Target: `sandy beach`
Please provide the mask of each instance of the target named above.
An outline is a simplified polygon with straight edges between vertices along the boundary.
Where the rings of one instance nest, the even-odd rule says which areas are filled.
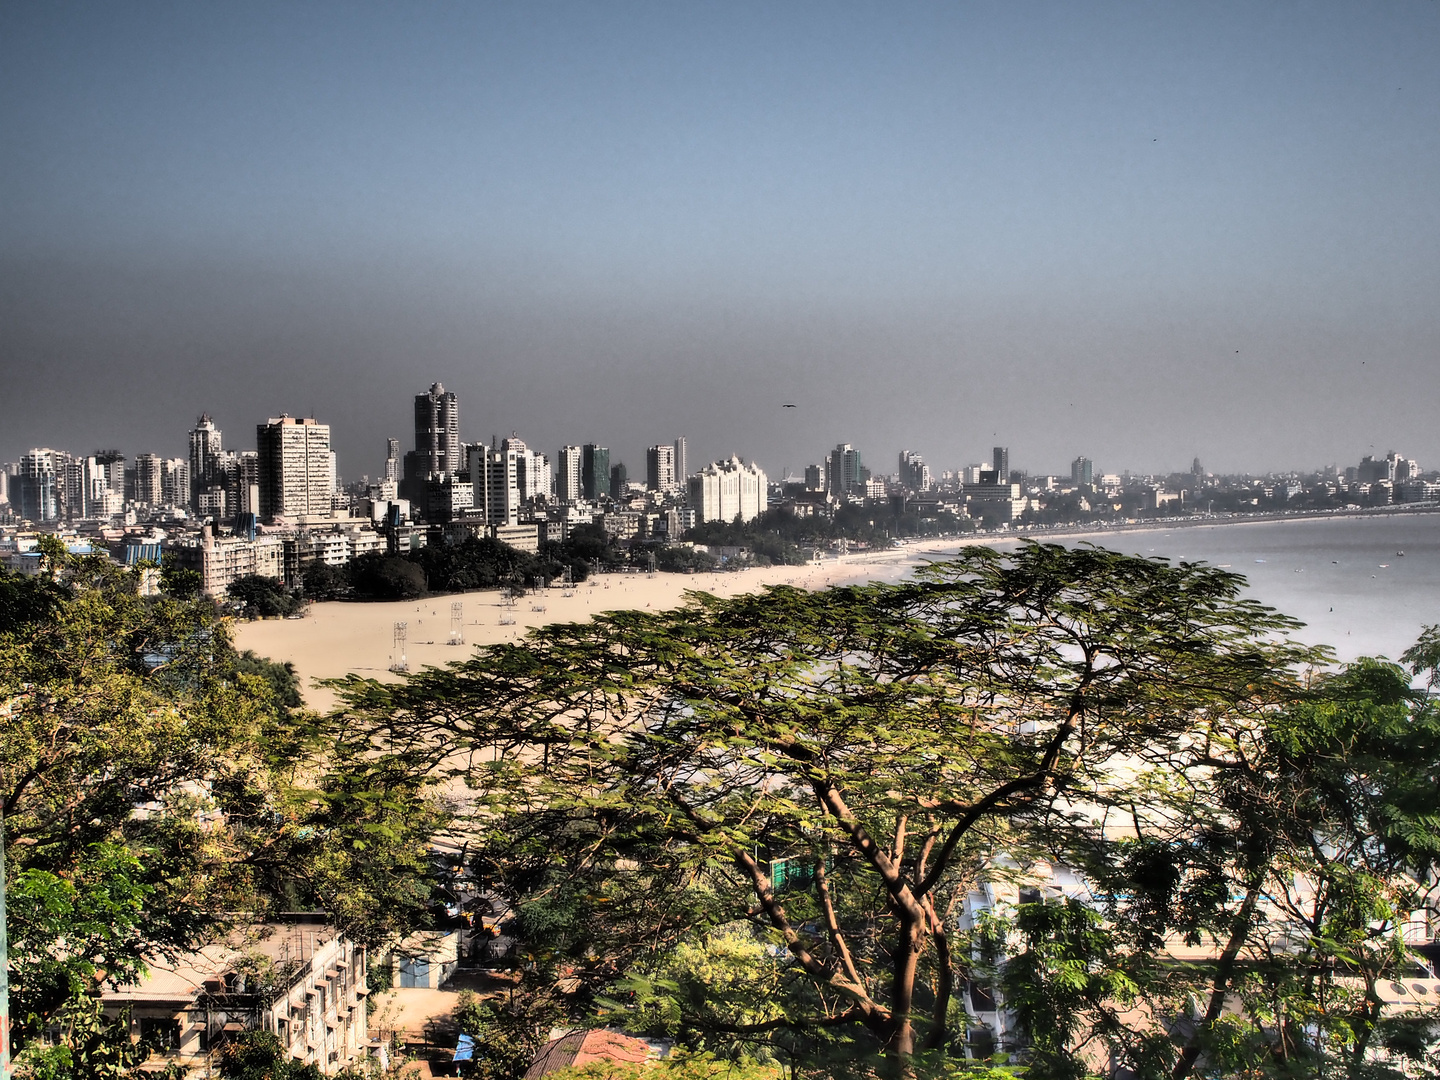
[[[322,711],[335,705],[333,692],[313,686],[313,680],[354,674],[391,680],[394,623],[407,622],[406,657],[411,670],[465,658],[475,646],[520,638],[529,628],[555,622],[581,621],[606,610],[661,610],[678,605],[690,589],[727,597],[781,583],[811,589],[872,580],[898,581],[911,566],[952,555],[967,544],[1011,546],[1023,538],[1068,544],[1089,541],[1107,547],[1154,555],[1157,547],[1136,548],[1140,536],[1148,533],[1163,555],[1198,557],[1224,567],[1234,561],[1251,579],[1258,599],[1305,618],[1318,639],[1338,647],[1343,657],[1402,649],[1412,642],[1421,622],[1433,621],[1433,586],[1416,582],[1412,591],[1425,610],[1406,621],[1397,642],[1376,634],[1370,624],[1394,621],[1395,596],[1376,609],[1367,623],[1361,595],[1346,597],[1343,606],[1331,591],[1296,595],[1297,586],[1319,586],[1330,561],[1329,554],[1304,576],[1291,572],[1289,558],[1270,557],[1287,568],[1276,583],[1265,578],[1270,565],[1228,549],[1247,535],[1278,535],[1295,525],[1307,534],[1346,522],[1382,527],[1400,522],[1400,515],[1346,515],[1204,521],[1177,528],[1176,522],[1156,522],[1119,529],[1085,529],[993,534],[912,541],[902,546],[826,559],[818,564],[695,574],[606,574],[576,586],[568,598],[558,586],[506,605],[497,590],[441,595],[416,602],[312,604],[303,619],[238,623],[234,629],[237,646],[277,660],[293,662],[302,679],[307,704]],[[452,602],[462,604],[463,645],[449,646]],[[1402,517],[1417,526],[1437,523],[1434,514],[1407,514]],[[1419,564],[1420,544],[1412,538],[1410,564]],[[1371,567],[1358,588],[1368,585],[1376,571]],[[1236,525],[1268,526],[1254,531],[1234,529]]]
[[[920,544],[829,559],[819,564],[762,568],[716,573],[603,574],[572,587],[570,597],[559,586],[506,603],[498,590],[439,595],[416,601],[360,603],[330,602],[310,604],[303,619],[244,621],[233,628],[236,646],[276,660],[292,662],[301,678],[307,705],[325,711],[336,705],[334,694],[312,682],[351,674],[383,679],[398,678],[389,670],[394,658],[394,624],[406,622],[406,658],[411,670],[466,658],[475,646],[519,639],[529,628],[550,623],[582,621],[607,610],[663,610],[680,604],[686,591],[703,591],[719,596],[731,596],[783,584],[812,589],[879,578],[893,580],[907,565],[958,547],[957,542]],[[449,645],[453,603],[460,603],[463,645]]]

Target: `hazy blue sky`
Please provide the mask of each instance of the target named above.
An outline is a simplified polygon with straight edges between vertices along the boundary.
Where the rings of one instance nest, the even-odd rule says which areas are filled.
[[[35,445],[179,454],[196,413],[211,411],[232,448],[253,448],[255,422],[286,410],[328,420],[345,477],[379,471],[388,434],[410,444],[410,397],[438,379],[459,393],[466,439],[511,432],[553,455],[563,442],[601,441],[638,473],[648,444],[686,434],[694,462],[737,451],[778,475],[847,440],[885,473],[902,447],[920,450],[937,471],[984,458],[995,441],[1009,444],[1014,467],[1058,472],[1082,452],[1102,470],[1187,468],[1194,454],[1215,470],[1273,469],[1355,461],[1372,447],[1440,462],[1440,3],[932,4],[66,3],[11,0],[0,14],[0,460]]]

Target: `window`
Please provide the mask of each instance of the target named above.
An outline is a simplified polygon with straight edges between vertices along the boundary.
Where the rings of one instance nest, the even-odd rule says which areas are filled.
[[[155,1018],[143,1017],[138,1020],[141,1040],[147,1042],[159,1051],[171,1051],[179,1048],[180,1041],[180,1022],[174,1018]]]
[[[978,981],[970,980],[968,985],[971,1007],[975,1012],[984,1012],[995,1011],[996,1005],[992,989],[987,985]]]

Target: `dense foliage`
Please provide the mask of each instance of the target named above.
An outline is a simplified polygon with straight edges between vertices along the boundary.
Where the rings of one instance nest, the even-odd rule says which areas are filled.
[[[357,559],[344,571],[325,572],[305,579],[306,595],[312,599],[330,599],[351,595],[363,599],[414,599],[431,593],[503,588],[529,589],[539,581],[549,582],[561,579],[568,569],[572,581],[582,582],[594,568],[623,565],[630,558],[598,526],[578,526],[565,541],[542,543],[539,553],[528,553],[491,538],[469,537],[457,544],[435,544],[401,555],[368,554]]]
[[[0,803],[3,807],[12,1021],[23,1073],[57,1077],[91,1075],[80,1062],[122,1037],[91,1014],[94,991],[133,982],[152,963],[218,938],[233,920],[261,917],[273,909],[326,909],[351,937],[372,942],[412,925],[425,913],[424,842],[440,821],[422,783],[396,770],[337,751],[332,722],[301,711],[292,671],[231,648],[226,627],[208,601],[137,595],[137,578],[98,558],[71,558],[53,544],[41,575],[26,579],[0,573],[4,615],[0,630]],[[45,1048],[36,1037],[56,1023],[68,1034],[59,1047]]]
[[[584,624],[553,626],[397,682],[338,680],[345,711],[326,718],[304,711],[292,668],[234,650],[212,604],[179,596],[139,597],[134,575],[48,544],[38,578],[0,574],[0,776],[10,908],[12,1006],[25,1077],[126,1076],[150,1051],[100,1011],[95,994],[272,909],[320,908],[357,941],[390,942],[421,923],[429,899],[429,838],[464,839],[472,873],[511,905],[521,950],[516,993],[504,1006],[467,999],[455,1021],[486,1044],[474,1067],[497,1080],[518,1075],[552,1023],[604,1023],[674,1040],[689,1053],[664,1070],[674,1076],[1089,1077],[1122,1067],[1139,1080],[1194,1076],[1391,1078],[1439,1075],[1437,1010],[1386,1004],[1417,967],[1412,921],[1436,918],[1440,858],[1440,709],[1413,678],[1440,686],[1440,627],[1401,658],[1330,667],[1327,654],[1289,640],[1298,624],[1242,597],[1243,580],[1221,569],[1035,544],[1009,554],[974,548],[905,582],[807,592],[784,587],[726,600],[698,593],[673,612],[613,612]],[[309,1074],[258,1035],[239,1042],[220,1067],[233,1078]],[[446,573],[512,555],[477,542]],[[608,550],[604,536],[582,534],[572,554]]]
[[[808,560],[811,551],[841,539],[882,547],[893,539],[970,532],[976,528],[975,522],[944,513],[922,518],[912,510],[907,510],[905,501],[898,498],[885,506],[864,506],[848,504],[837,507],[833,515],[798,516],[783,508],[773,508],[750,522],[708,522],[697,524],[687,535],[687,539],[700,544],[743,547],[760,561],[783,565],[798,565]]]
[[[300,611],[302,603],[299,597],[277,580],[259,575],[250,575],[236,580],[228,586],[227,595],[240,609],[243,614],[250,618],[268,618],[289,616]]]
[[[925,1064],[1019,1053],[1035,1076],[1081,1076],[1119,1062],[1139,1077],[1276,1073],[1335,1060],[1357,1076],[1391,1053],[1432,1054],[1430,1028],[1381,1010],[1374,982],[1406,971],[1403,921],[1432,900],[1440,753],[1435,710],[1393,665],[1367,664],[1318,678],[1327,656],[1287,640],[1296,623],[1241,597],[1242,579],[1221,569],[1030,544],[1011,556],[976,548],[905,583],[811,593],[785,588],[724,601],[701,595],[676,612],[611,614],[584,625],[554,626],[398,684],[344,681],[352,736],[381,761],[397,746],[429,745],[431,775],[448,775],[472,789],[476,870],[517,905],[532,984],[579,1008],[728,1054],[783,1061]],[[1019,1032],[973,1031],[960,993],[1003,1001]],[[984,882],[1045,887],[966,921],[967,895]],[[1074,867],[1090,885],[1086,896],[1064,895],[1044,875],[1051,866]]]

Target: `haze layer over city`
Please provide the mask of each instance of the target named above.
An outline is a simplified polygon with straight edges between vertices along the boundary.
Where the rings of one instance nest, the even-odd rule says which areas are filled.
[[[203,411],[232,433],[285,413],[328,422],[341,478],[380,474],[389,435],[408,443],[413,395],[438,380],[464,400],[467,441],[519,432],[532,447],[601,443],[639,475],[647,446],[685,434],[695,464],[741,455],[781,479],[845,441],[886,463],[909,448],[939,471],[963,468],[1008,445],[1014,469],[1063,475],[1082,454],[1101,472],[1253,472],[1318,469],[1397,451],[1430,467],[1440,456],[1435,416],[1440,283],[1440,6],[1404,2],[1377,10],[1341,4],[1204,7],[1013,5],[561,6],[9,5],[0,14],[0,192],[8,209],[0,223],[0,460],[46,446],[186,456],[186,434]]]

